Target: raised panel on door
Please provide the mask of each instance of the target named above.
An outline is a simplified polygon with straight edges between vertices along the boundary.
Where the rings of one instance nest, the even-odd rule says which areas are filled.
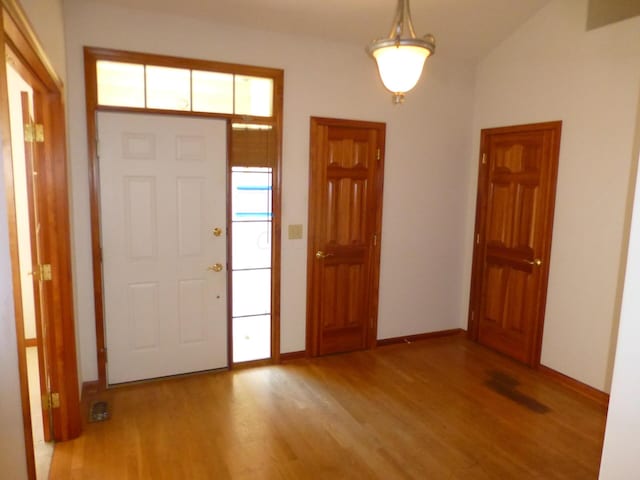
[[[472,278],[469,329],[473,338],[520,361],[534,365],[539,362],[550,255],[561,122],[551,122],[546,124],[527,125],[483,130],[482,135],[476,223],[476,240]]]
[[[226,272],[211,272],[208,267],[215,263],[226,264],[226,240],[211,233],[214,227],[226,227],[226,125],[224,121],[151,115],[100,112],[98,118],[100,172],[106,343],[108,350],[108,380],[109,384],[227,367],[227,305]]]
[[[499,263],[488,260],[484,282],[484,306],[479,334],[479,342],[497,349],[521,361],[526,362],[528,349],[529,339],[533,322],[532,315],[536,314],[536,307],[532,303],[535,299],[530,298],[529,292],[532,287],[531,283],[531,269],[523,270],[505,262]]]

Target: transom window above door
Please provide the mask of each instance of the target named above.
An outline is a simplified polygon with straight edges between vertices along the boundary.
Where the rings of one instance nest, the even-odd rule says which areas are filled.
[[[187,118],[226,119],[227,153],[223,160],[227,167],[224,185],[218,185],[218,190],[225,189],[227,217],[226,225],[210,225],[212,235],[227,237],[227,263],[213,258],[202,263],[201,268],[218,272],[226,271],[230,297],[239,301],[246,297],[246,284],[234,284],[234,279],[261,281],[259,304],[252,297],[252,310],[227,310],[227,331],[234,333],[227,338],[228,364],[268,358],[278,363],[280,352],[281,165],[282,125],[284,70],[274,68],[84,46],[87,137],[92,226],[93,270],[96,333],[99,383],[102,389],[107,387],[107,376],[103,266],[100,200],[98,185],[103,181],[101,164],[107,160],[98,157],[98,112],[127,113]],[[241,192],[251,196],[269,197],[268,210],[254,210],[253,205],[245,205],[242,198],[232,195],[234,182],[242,177]],[[267,259],[269,263],[247,264],[246,252],[255,253],[256,248],[242,251],[238,243],[244,241],[246,247],[252,247],[255,239],[260,241],[260,260]],[[255,174],[255,169],[269,179],[267,183],[246,183],[244,177]],[[241,215],[246,212],[263,214],[259,222]],[[240,213],[241,221],[231,221],[232,212]],[[250,356],[245,354],[244,345],[252,347]],[[254,233],[258,234],[249,239],[247,229]],[[191,175],[181,169],[181,176]]]
[[[98,105],[104,106],[125,107],[210,113],[244,115],[259,117],[272,117],[274,81],[270,78],[230,73],[105,60],[98,60],[96,64]]]

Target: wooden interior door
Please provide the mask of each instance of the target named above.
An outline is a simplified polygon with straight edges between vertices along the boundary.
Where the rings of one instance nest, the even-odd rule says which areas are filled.
[[[106,330],[108,353],[108,379],[111,384],[227,367],[227,329],[226,236],[213,230],[226,231],[226,124],[225,120],[120,112],[99,112],[98,117],[103,265]]]
[[[373,346],[376,339],[378,295],[385,125],[378,123],[320,118],[311,118],[311,129],[307,304],[307,350],[312,356],[363,349]]]
[[[561,122],[544,123],[482,130],[476,218],[475,242],[470,304],[469,331],[472,338],[519,361],[535,366],[539,364],[547,289],[561,129]]]
[[[42,288],[44,279],[38,266],[44,264],[42,248],[42,237],[43,231],[39,217],[39,200],[42,187],[38,183],[38,166],[42,160],[42,147],[38,143],[39,138],[36,134],[38,127],[33,117],[34,106],[28,92],[20,92],[22,108],[22,119],[25,130],[30,132],[29,137],[24,138],[25,165],[26,175],[31,257],[33,288],[33,297],[36,332],[36,341],[38,356],[38,364],[40,387],[40,403],[42,410],[43,437],[46,442],[52,441],[51,430],[51,411],[47,400],[43,401],[52,393],[48,369],[48,328],[45,304],[42,297]]]

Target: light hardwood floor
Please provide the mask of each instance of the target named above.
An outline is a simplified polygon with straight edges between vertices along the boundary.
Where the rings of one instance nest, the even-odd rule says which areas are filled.
[[[597,479],[606,415],[603,407],[538,373],[457,336],[392,346],[278,365],[172,379],[113,389],[98,396],[109,401],[112,418],[106,422],[87,424],[81,438],[56,445],[50,479],[65,479],[364,479]]]

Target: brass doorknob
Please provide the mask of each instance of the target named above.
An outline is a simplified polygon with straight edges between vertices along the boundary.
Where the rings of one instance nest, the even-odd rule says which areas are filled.
[[[223,270],[223,265],[219,263],[217,263],[213,265],[208,267],[207,268],[208,271],[219,272]]]
[[[527,260],[526,262],[531,265],[536,266],[541,266],[542,264],[542,260],[540,259],[535,259],[532,261]]]
[[[218,237],[222,235],[222,229],[218,227],[215,227],[212,232],[215,237]]]
[[[334,255],[331,253],[326,253],[322,251],[317,251],[315,255],[317,259],[323,259],[329,257]]]

